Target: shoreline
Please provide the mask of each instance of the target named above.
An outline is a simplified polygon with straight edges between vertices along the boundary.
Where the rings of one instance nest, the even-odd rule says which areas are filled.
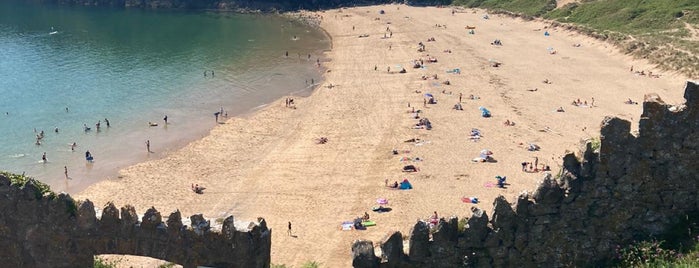
[[[323,82],[306,98],[299,98],[296,110],[270,104],[245,117],[229,118],[225,124],[215,127],[209,134],[162,159],[140,163],[122,170],[123,178],[99,183],[80,193],[76,198],[90,198],[98,205],[110,199],[118,206],[133,204],[139,213],[152,205],[164,214],[177,208],[185,215],[202,212],[207,219],[232,215],[240,219],[264,217],[271,229],[283,230],[273,237],[272,262],[286,265],[317,261],[330,267],[350,266],[350,242],[358,238],[378,241],[390,231],[408,232],[416,218],[428,218],[435,209],[444,217],[450,215],[467,215],[471,205],[490,211],[495,196],[504,195],[511,203],[520,191],[533,191],[544,173],[521,171],[520,162],[537,160],[552,167],[554,174],[565,150],[576,150],[577,139],[599,136],[599,121],[609,114],[629,119],[636,125],[640,110],[634,105],[620,105],[627,97],[639,100],[645,93],[658,92],[669,104],[681,99],[679,75],[667,74],[656,80],[628,73],[628,65],[656,72],[647,62],[633,60],[603,43],[559,29],[551,29],[551,38],[545,38],[539,31],[543,22],[530,22],[494,15],[487,21],[481,20],[479,12],[449,16],[449,9],[398,5],[379,5],[315,12],[324,16],[321,26],[332,38],[332,50],[323,53],[329,60],[324,63]],[[379,197],[389,199],[393,212],[370,215],[380,225],[365,231],[339,231],[340,223],[368,211]],[[427,58],[427,54],[440,60],[421,69],[408,69],[407,74],[387,73],[385,67],[407,66],[412,59]],[[432,131],[412,128],[416,122],[409,111],[413,106],[423,111],[420,117],[428,117],[435,127]],[[492,150],[497,163],[474,163],[469,161],[485,148]],[[396,191],[384,186],[385,181],[411,180],[414,190]],[[477,95],[478,99],[461,101],[465,111],[452,110],[451,106],[458,102],[458,93]],[[504,190],[491,186],[495,175],[506,175],[511,185]],[[579,98],[589,101],[591,97],[598,99],[595,106],[583,108],[570,105],[570,101]],[[208,188],[203,195],[193,194],[188,188],[194,181]],[[425,53],[416,52],[416,44],[434,36],[437,41],[429,42]],[[477,142],[466,138],[473,127],[482,130],[483,136]],[[459,200],[466,195],[478,197],[482,204],[465,204]],[[421,169],[415,173],[402,173],[401,166],[413,163]],[[294,222],[294,238],[283,235],[288,220]],[[439,104],[422,104],[426,92],[435,95]],[[478,111],[480,105],[494,112],[491,118],[483,119]],[[541,145],[541,151],[529,152],[522,144],[530,142]],[[466,24],[477,25],[476,34],[469,36],[463,28]],[[420,76],[438,74],[442,80],[422,80]],[[504,46],[488,45],[495,38],[502,38]],[[379,38],[390,26],[393,38]],[[499,67],[490,67],[489,58],[504,63]],[[449,68],[461,68],[461,74],[445,73]],[[327,137],[327,144],[315,144],[317,137]],[[502,126],[504,120],[517,122],[515,126]],[[399,160],[416,157],[424,160],[407,162]],[[547,47],[554,47],[558,53],[548,54]],[[403,142],[417,137],[424,142]],[[560,106],[565,108],[565,113],[553,111]],[[391,155],[393,148],[400,152],[399,156]],[[445,79],[451,80],[451,85],[441,84]],[[359,28],[350,33],[350,25]],[[332,13],[344,15],[334,19]],[[379,9],[388,11],[379,16]],[[337,87],[327,88],[327,82]]]

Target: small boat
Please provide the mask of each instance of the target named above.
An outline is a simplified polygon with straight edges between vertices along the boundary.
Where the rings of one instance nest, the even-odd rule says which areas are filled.
[[[51,27],[51,32],[49,32],[49,35],[54,35],[59,33],[58,31],[54,30],[54,27]]]

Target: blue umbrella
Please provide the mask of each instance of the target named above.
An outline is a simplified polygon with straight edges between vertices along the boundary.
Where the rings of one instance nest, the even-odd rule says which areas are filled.
[[[431,98],[433,98],[433,95],[430,93],[426,93],[425,96]]]

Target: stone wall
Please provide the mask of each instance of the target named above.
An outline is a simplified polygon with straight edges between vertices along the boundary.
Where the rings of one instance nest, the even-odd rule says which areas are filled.
[[[267,228],[265,220],[260,218],[250,226],[243,226],[244,231],[236,230],[232,216],[225,218],[221,232],[210,231],[210,224],[200,215],[191,215],[191,226],[183,225],[179,211],[172,212],[165,223],[157,209],[149,208],[140,220],[133,206],[127,206],[118,209],[110,202],[103,210],[101,218],[97,218],[93,204],[88,200],[81,202],[74,201],[69,195],[41,196],[41,192],[31,180],[22,187],[13,186],[7,177],[0,175],[0,258],[3,267],[93,267],[93,255],[104,254],[123,254],[153,257],[182,265],[187,268],[199,265],[217,267],[253,267],[268,268],[270,264],[271,230]]]
[[[463,231],[459,231],[457,218],[442,219],[432,234],[424,222],[417,222],[411,232],[409,253],[405,255],[401,233],[390,234],[381,244],[382,256],[375,256],[372,241],[358,240],[352,246],[354,267],[605,267],[615,258],[615,248],[633,241],[666,235],[674,226],[691,215],[699,214],[699,86],[693,82],[687,82],[685,90],[686,104],[677,106],[666,105],[656,94],[645,95],[638,136],[630,134],[630,122],[617,118],[604,118],[601,130],[601,145],[598,151],[589,142],[580,160],[570,153],[564,157],[563,170],[558,176],[547,175],[534,194],[522,193],[513,205],[501,196],[495,199],[491,217],[484,210],[475,208]]]

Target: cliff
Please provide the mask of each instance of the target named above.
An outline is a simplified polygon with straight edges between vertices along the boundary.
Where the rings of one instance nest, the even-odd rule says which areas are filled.
[[[3,267],[92,267],[94,254],[125,254],[151,257],[179,264],[187,268],[202,265],[216,267],[255,267],[264,268],[270,265],[271,230],[267,228],[265,220],[260,218],[256,223],[237,230],[232,216],[225,218],[221,232],[211,231],[210,223],[199,214],[191,216],[191,226],[183,225],[179,210],[171,213],[166,223],[162,221],[162,215],[154,208],[149,208],[140,220],[133,206],[127,206],[118,209],[111,203],[105,206],[101,218],[97,218],[93,204],[88,200],[78,203],[68,195],[42,195],[42,190],[31,180],[21,186],[13,185],[7,176],[0,174],[0,246],[0,259]]]
[[[608,117],[602,123],[599,151],[589,143],[580,160],[573,154],[565,155],[562,173],[555,177],[548,174],[534,194],[522,193],[513,205],[501,196],[494,201],[491,217],[482,209],[475,208],[464,229],[459,231],[457,218],[443,219],[432,231],[425,222],[417,222],[411,231],[409,252],[404,253],[402,233],[390,234],[381,244],[382,256],[375,256],[373,242],[360,240],[352,245],[354,267],[598,267],[610,265],[617,246],[652,237],[662,237],[670,234],[672,229],[691,215],[699,215],[699,113],[699,84],[687,82],[685,91],[686,104],[675,106],[665,104],[656,93],[645,96],[638,137],[630,134],[630,122],[617,118]]]

